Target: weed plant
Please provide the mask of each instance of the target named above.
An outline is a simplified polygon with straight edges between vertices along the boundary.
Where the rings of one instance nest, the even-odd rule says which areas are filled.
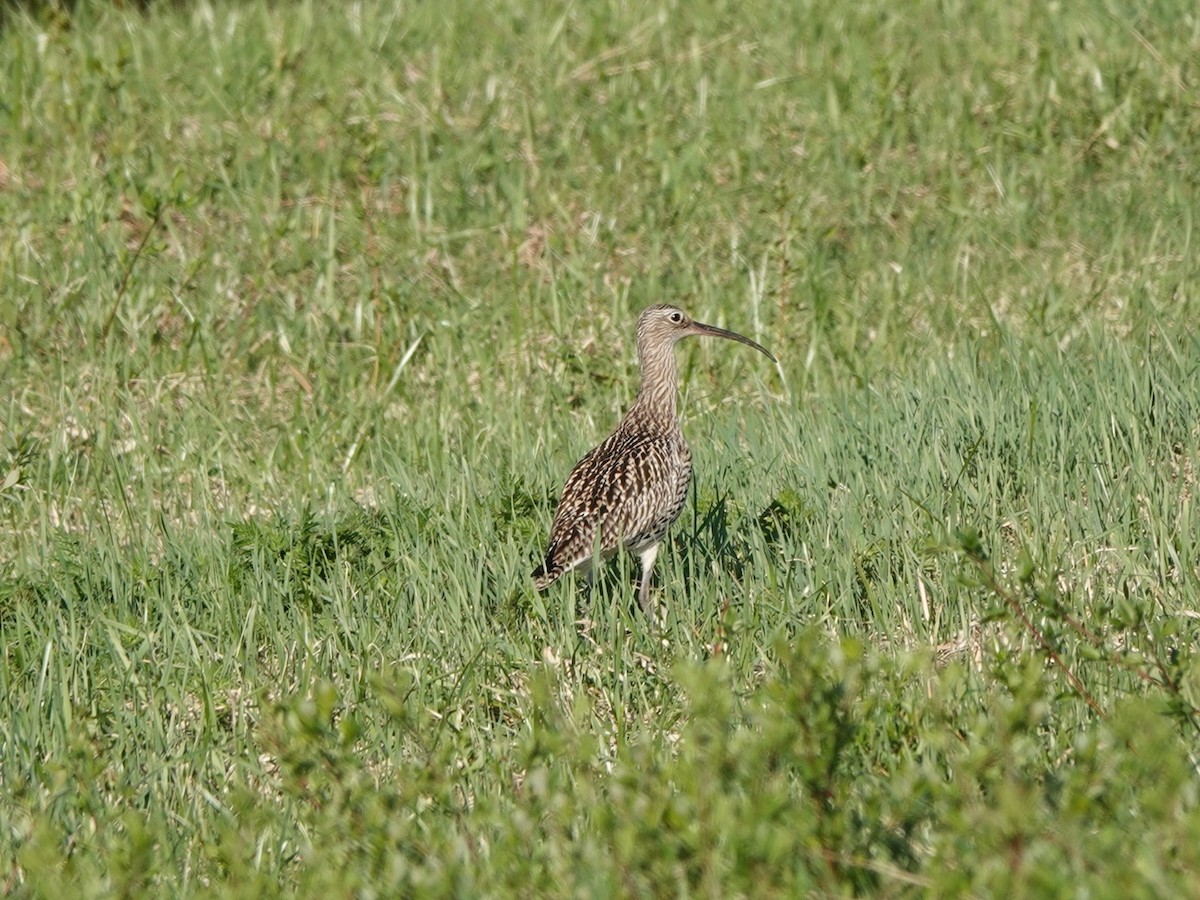
[[[730,2],[221,2],[79,3],[0,7],[0,893],[18,896],[1192,896],[1200,892],[1200,676],[1196,490],[1200,389],[1195,227],[1200,149],[1200,17],[1191,3]],[[684,427],[695,450],[696,486],[657,568],[666,625],[655,634],[635,609],[627,561],[608,567],[578,624],[572,579],[539,596],[530,581],[565,473],[616,421],[637,388],[632,329],[639,308],[666,301],[759,339],[781,359],[774,371],[701,341],[680,346]]]

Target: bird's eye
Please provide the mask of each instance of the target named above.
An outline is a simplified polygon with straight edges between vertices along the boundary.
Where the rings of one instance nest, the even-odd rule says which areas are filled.
[[[671,312],[670,319],[672,322],[677,324],[682,322],[683,316],[679,311]]]

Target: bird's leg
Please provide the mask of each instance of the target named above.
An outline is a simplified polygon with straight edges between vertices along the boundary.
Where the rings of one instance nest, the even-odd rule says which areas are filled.
[[[650,589],[651,575],[658,551],[659,544],[655,543],[650,545],[638,553],[642,564],[642,572],[640,580],[638,595],[639,603],[644,613],[653,625],[655,621],[655,612],[650,602]]]

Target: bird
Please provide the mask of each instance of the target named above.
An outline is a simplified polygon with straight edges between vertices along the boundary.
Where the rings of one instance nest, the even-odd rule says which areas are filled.
[[[650,581],[660,543],[683,509],[692,478],[691,452],[683,435],[677,408],[678,378],[674,347],[682,339],[693,335],[725,338],[753,347],[775,362],[775,357],[760,344],[732,331],[697,322],[675,305],[653,305],[641,311],[636,328],[640,383],[637,398],[611,434],[577,462],[567,478],[552,523],[544,561],[532,572],[535,588],[541,592],[570,571],[581,569],[591,583],[594,562],[608,558],[623,548],[641,558],[638,604],[652,622],[655,616],[650,602]]]

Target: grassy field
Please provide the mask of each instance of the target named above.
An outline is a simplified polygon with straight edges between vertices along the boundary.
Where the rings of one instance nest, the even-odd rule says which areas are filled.
[[[1200,892],[1200,513],[1200,286],[1194,230],[1200,210],[1200,20],[1192,2],[1060,4],[698,2],[150,3],[146,9],[83,3],[0,11],[0,895],[67,896],[1193,896]],[[637,390],[632,325],[641,307],[660,301],[755,338],[780,357],[778,368],[730,343],[693,341],[680,347],[684,420],[697,465],[692,498],[659,559],[657,595],[669,618],[655,636],[635,609],[629,563],[608,567],[578,632],[571,579],[538,596],[529,581],[569,466],[610,429]]]

